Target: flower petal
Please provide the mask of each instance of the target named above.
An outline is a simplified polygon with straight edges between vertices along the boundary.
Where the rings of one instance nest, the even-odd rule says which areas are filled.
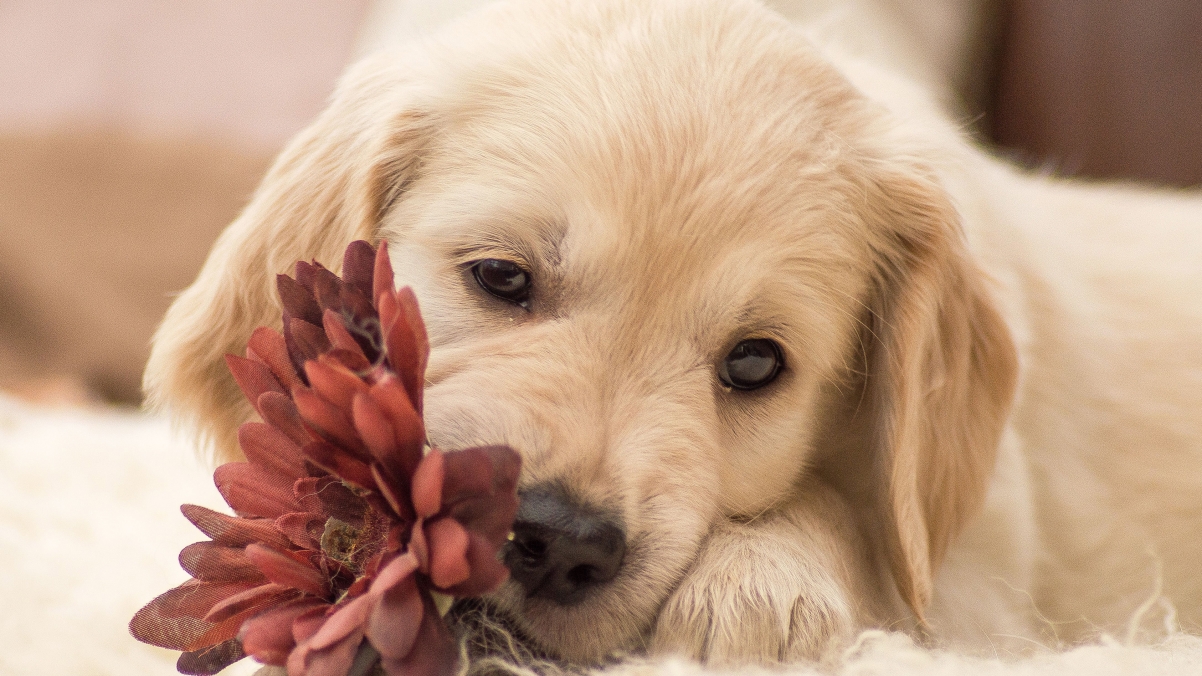
[[[287,343],[283,335],[267,327],[258,327],[252,334],[247,345],[247,357],[261,362],[267,366],[283,387],[283,391],[287,392],[303,383],[294,366],[288,353]]]
[[[454,451],[446,454],[446,476],[443,488],[443,501],[449,503],[468,497],[474,497],[478,495],[515,492],[521,464],[520,456],[508,446],[483,446]]]
[[[217,624],[208,624],[209,629],[182,649],[187,652],[198,651],[235,638],[243,622],[250,617],[259,612],[262,608],[254,607],[235,615]]]
[[[425,611],[412,651],[403,659],[385,659],[381,662],[387,676],[441,676],[456,673],[457,653],[454,640],[446,624],[439,616],[431,598],[423,593],[423,600]]]
[[[305,428],[297,408],[289,396],[269,392],[261,395],[257,404],[257,408],[264,421],[277,429],[300,447],[314,439]]]
[[[305,362],[316,358],[330,349],[329,341],[324,331],[319,325],[298,319],[292,319],[285,324],[285,338],[290,356],[299,375],[304,373],[303,366]],[[320,314],[317,320],[320,324]]]
[[[400,380],[391,373],[379,379],[371,388],[369,393],[373,402],[387,418],[391,426],[394,439],[395,457],[389,464],[390,469],[399,467],[400,476],[410,476],[420,461],[425,440],[425,429],[422,421],[404,389]]]
[[[321,322],[321,313],[310,285],[307,289],[302,278],[311,277],[303,267],[308,268],[308,264],[299,261],[296,270],[296,280],[282,274],[277,275],[277,287],[284,313],[290,317],[316,325]]]
[[[428,361],[429,351],[428,335],[420,313],[419,305],[416,296],[411,287],[403,287],[397,291],[396,297],[402,315],[412,331],[417,360],[412,368],[413,380],[414,406],[420,414],[423,410],[422,403],[425,373]]]
[[[185,652],[177,659],[177,671],[182,674],[205,676],[216,674],[225,668],[241,659],[245,656],[241,642],[234,637],[223,642],[195,651]]]
[[[370,469],[373,479],[380,494],[385,500],[396,515],[405,520],[413,518],[412,511],[403,494],[398,492],[403,486],[396,486],[390,476],[385,476],[385,470],[377,463],[372,463]]]
[[[374,480],[366,463],[352,456],[338,447],[324,441],[315,441],[304,446],[302,450],[314,464],[341,479],[363,488],[374,489]]]
[[[158,596],[138,611],[129,624],[130,633],[140,641],[161,647],[177,650],[190,650],[210,644],[192,647],[198,640],[213,629],[214,625],[202,619],[213,606],[227,598],[253,587],[255,583],[211,583],[191,580]]]
[[[410,553],[404,553],[394,558],[378,572],[377,576],[372,582],[370,592],[378,596],[399,583],[407,577],[411,576],[419,567],[418,559]]]
[[[310,651],[302,642],[295,647],[289,655],[286,662],[286,672],[287,676],[306,676],[306,664]]]
[[[518,508],[518,499],[514,493],[486,495],[460,501],[446,506],[443,512],[459,521],[468,531],[482,536],[496,548],[503,545],[512,529],[515,515]]]
[[[330,610],[320,612],[310,611],[299,616],[293,625],[293,634],[298,644],[288,657],[286,666],[288,676],[311,676],[328,671],[333,676],[344,676],[352,663],[362,640],[363,633],[361,627],[354,627],[350,633],[327,649],[324,658],[322,651],[313,648],[312,640],[330,618]]]
[[[274,519],[285,513],[302,511],[293,494],[292,487],[295,480],[289,476],[276,474],[262,467],[245,462],[233,462],[221,465],[214,472],[214,482],[226,502],[241,516],[264,517]]]
[[[397,321],[401,319],[401,310],[396,297],[396,291],[385,289],[375,295],[376,308],[379,318],[379,322],[381,333],[381,338],[387,337]]]
[[[320,651],[332,646],[349,636],[361,631],[375,601],[371,596],[362,595],[340,606],[306,642],[307,647],[311,650]]]
[[[287,548],[289,540],[275,528],[273,521],[268,519],[249,519],[229,516],[198,505],[181,505],[181,511],[188,520],[217,543],[233,547],[243,547],[254,542],[261,542]]]
[[[320,650],[310,650],[305,659],[306,665],[305,676],[345,676],[353,663],[356,654],[363,639],[363,631],[359,629],[333,646]]]
[[[314,392],[322,398],[342,411],[348,411],[355,395],[360,392],[365,393],[370,388],[360,377],[334,359],[323,355],[317,359],[306,362],[305,371]]]
[[[324,610],[330,604],[314,599],[302,599],[295,602],[263,612],[244,622],[238,636],[246,653],[262,663],[283,666],[296,643],[293,633],[294,622],[302,615],[314,610]]]
[[[352,421],[357,432],[371,454],[382,466],[393,472],[395,465],[395,455],[397,448],[395,435],[390,420],[375,402],[365,389],[355,393],[351,402]]]
[[[374,365],[361,350],[353,351],[338,348],[334,348],[322,355],[322,359],[330,360],[357,374],[362,374],[365,381],[373,376]]]
[[[298,444],[284,432],[270,424],[251,422],[246,422],[238,428],[239,445],[249,462],[274,474],[294,480],[306,476],[305,458]],[[260,402],[265,402],[275,397],[260,397]],[[305,444],[309,441],[306,432]],[[295,418],[299,424],[299,415]]]
[[[315,271],[322,266],[315,261],[309,262],[298,260],[294,267],[295,280],[309,295],[313,295]]]
[[[286,391],[281,383],[266,365],[254,360],[233,355],[228,353],[225,357],[227,367],[245,396],[252,404],[256,404],[261,395],[267,392],[276,392],[282,394]]]
[[[429,569],[429,547],[425,535],[425,530],[423,526],[423,519],[419,516],[415,522],[410,533],[408,545],[408,552],[412,553],[418,562],[418,566],[421,571],[428,573]]]
[[[396,584],[382,594],[379,602],[372,611],[366,623],[366,637],[385,659],[401,659],[408,655],[412,648],[423,618],[423,602],[415,579],[411,575]]]
[[[413,475],[411,491],[414,508],[419,517],[429,517],[438,513],[441,508],[442,494],[444,489],[445,465],[444,454],[437,449],[431,449],[418,465]]]
[[[331,344],[335,350],[342,350],[357,355],[357,361],[366,364],[370,363],[362,348],[348,330],[344,323],[341,315],[333,310],[325,310],[322,317],[322,325]]]
[[[283,602],[291,600],[299,596],[301,592],[294,588],[284,585],[272,583],[267,583],[226,598],[215,605],[203,619],[208,622],[216,624],[233,617],[251,610],[277,605]]]
[[[134,638],[144,643],[172,650],[183,650],[212,627],[212,624],[197,618],[188,617],[174,618],[167,620],[147,613],[145,607],[130,621],[129,630]]]
[[[259,584],[265,581],[263,576],[252,562],[246,558],[242,548],[228,547],[209,541],[205,541],[186,546],[180,553],[179,560],[181,567],[193,577],[200,580],[212,582],[247,582]]]
[[[444,517],[426,525],[425,530],[429,545],[430,555],[429,573],[431,580],[436,587],[445,588],[462,583],[469,578],[471,571],[466,555],[469,543],[469,536],[463,526],[453,519]]]
[[[342,288],[342,280],[332,272],[319,264],[314,264],[312,280],[313,286],[313,292],[319,306],[323,311],[327,309],[342,310],[341,294]]]
[[[329,442],[335,444],[346,453],[359,457],[367,456],[366,448],[355,432],[352,424],[345,413],[334,404],[307,388],[298,388],[293,391],[293,399],[304,421]]]
[[[378,304],[381,293],[395,291],[395,279],[388,252],[387,241],[382,241],[375,254],[371,299]]]
[[[390,364],[400,377],[415,409],[420,413],[428,346],[425,330],[418,313],[416,299],[411,289],[406,287],[396,292],[395,301],[399,314],[398,318],[388,326],[384,339]],[[383,319],[385,309],[392,301],[387,293],[381,296],[381,316]]]
[[[297,644],[304,643],[318,631],[335,609],[331,606],[323,606],[300,614],[292,623],[292,635]]]
[[[378,314],[370,299],[369,295],[362,293],[354,287],[344,284],[340,291],[340,299],[343,316],[349,317],[347,328],[355,333],[376,325]],[[374,328],[367,330],[373,332]],[[367,334],[361,337],[367,338]],[[369,346],[360,344],[366,348]]]
[[[471,571],[470,576],[463,582],[440,590],[449,595],[461,598],[480,596],[496,590],[509,577],[509,570],[498,558],[498,547],[489,542],[479,534],[468,532],[469,543],[466,555]]]
[[[257,543],[246,546],[245,555],[267,579],[274,583],[299,590],[320,598],[326,598],[331,592],[329,581],[324,574],[307,559],[301,560],[288,554]]]
[[[411,287],[406,286],[397,290],[397,302],[414,336],[417,352],[420,357],[418,364],[424,376],[425,360],[429,352],[428,338],[417,298]]]
[[[497,546],[501,545],[510,531],[517,508],[516,485],[520,467],[520,456],[510,448],[502,446],[491,446],[466,449],[445,454],[445,479],[442,485],[443,509],[471,531],[480,533]]]
[[[342,272],[342,278],[343,284],[351,286],[358,292],[369,298],[373,298],[373,278],[377,255],[376,250],[370,243],[362,240],[357,240],[350,243],[344,253]]]
[[[240,594],[263,584],[255,580],[241,580],[228,582],[213,582],[197,581],[193,584],[187,582],[169,591],[152,601],[148,606],[155,605],[157,613],[163,617],[190,617],[202,620],[214,606],[233,596]]]
[[[274,521],[275,528],[282,533],[295,545],[303,549],[320,550],[320,540],[327,516],[308,512],[296,512],[282,515]]]
[[[368,503],[345,486],[341,481],[329,476],[301,479],[296,482],[294,490],[301,503],[308,511],[332,516],[357,528],[362,527],[364,523],[364,516],[368,508]]]

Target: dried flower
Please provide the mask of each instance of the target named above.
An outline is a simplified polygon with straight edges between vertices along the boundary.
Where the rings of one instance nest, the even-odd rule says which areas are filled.
[[[219,490],[236,517],[185,504],[183,514],[212,540],[191,545],[180,552],[180,564],[194,578],[156,598],[135,614],[129,629],[138,640],[183,652],[177,666],[183,674],[212,674],[248,654],[266,664],[286,666],[289,676],[362,674],[378,663],[387,675],[450,673],[456,661],[453,638],[434,605],[433,592],[467,598],[495,589],[509,574],[497,557],[514,519],[519,456],[507,447],[481,447],[446,453],[426,447],[421,401],[428,345],[415,297],[408,288],[396,292],[385,246],[376,251],[366,242],[353,242],[345,253],[342,279],[317,263],[297,262],[295,279],[280,274],[277,284],[284,309],[284,334],[262,327],[251,336],[245,358],[227,355],[228,367],[264,422],[248,422],[239,429],[239,443],[248,461],[223,464],[213,474]]]

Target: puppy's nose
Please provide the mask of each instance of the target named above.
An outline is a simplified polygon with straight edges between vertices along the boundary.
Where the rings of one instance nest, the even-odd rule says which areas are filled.
[[[615,519],[596,510],[577,504],[557,488],[537,487],[520,492],[520,505],[513,528],[514,538],[506,547],[504,558],[513,578],[532,596],[547,598],[563,605],[571,605],[582,600],[589,590],[613,579],[619,571],[626,550],[625,533]]]

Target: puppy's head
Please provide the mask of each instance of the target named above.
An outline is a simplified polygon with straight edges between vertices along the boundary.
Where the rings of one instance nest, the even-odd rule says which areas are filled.
[[[425,410],[431,443],[446,448],[504,442],[523,454],[523,509],[509,560],[515,576],[492,602],[544,651],[583,662],[640,645],[667,596],[688,573],[707,534],[719,520],[750,518],[788,503],[807,474],[828,476],[882,544],[864,559],[886,561],[901,596],[920,617],[946,543],[980,498],[1014,380],[1011,348],[961,244],[956,215],[930,171],[890,146],[888,121],[778,19],[752,3],[565,2],[502,5],[407,51],[371,59],[349,72],[327,112],[285,150],[244,214],[223,234],[197,282],[176,301],[158,334],[146,381],[151,398],[198,422],[224,456],[235,454],[234,429],[249,413],[221,363],[225,352],[240,352],[253,327],[279,321],[271,282],[297,258],[333,262],[353,238],[388,239],[398,282],[415,288],[432,338]],[[857,589],[839,589],[856,606]]]

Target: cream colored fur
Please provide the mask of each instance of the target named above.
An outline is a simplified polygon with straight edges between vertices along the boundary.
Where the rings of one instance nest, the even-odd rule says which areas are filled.
[[[179,503],[188,502],[220,509],[225,507],[212,482],[210,469],[194,459],[194,445],[170,432],[167,419],[117,410],[46,409],[28,406],[0,394],[0,458],[6,470],[0,474],[0,551],[4,551],[0,589],[5,611],[0,617],[0,675],[15,676],[173,676],[177,653],[136,642],[125,627],[133,613],[150,599],[187,578],[175,559],[179,548],[204,537],[179,514]],[[1124,645],[1123,634],[1065,652],[1038,651],[1022,661],[973,658],[916,646],[903,635],[868,632],[834,672],[851,676],[965,675],[1000,676],[1155,676],[1195,674],[1202,670],[1202,638],[1177,634],[1157,645]],[[619,674],[680,676],[709,673],[697,665],[671,660],[636,661],[615,667]],[[259,665],[246,659],[221,673],[225,676],[250,675]],[[788,671],[799,676],[816,676],[813,667],[799,664]],[[763,670],[748,668],[737,673],[764,674]]]
[[[616,652],[684,655],[717,664],[833,658],[862,627],[900,628],[960,648],[986,650],[1083,639],[1099,628],[1118,628],[1158,588],[1188,628],[1202,619],[1202,293],[1202,197],[1112,186],[1088,186],[1021,174],[970,144],[936,105],[950,79],[921,49],[869,50],[814,43],[782,17],[751,1],[530,0],[491,6],[418,43],[368,59],[348,72],[327,112],[287,148],[246,211],[221,238],[198,280],[173,306],[159,332],[145,382],[152,398],[213,438],[220,457],[234,457],[233,430],[249,413],[220,362],[224,352],[239,352],[255,325],[278,323],[273,277],[301,257],[336,265],[341,247],[354,238],[388,239],[398,283],[415,287],[433,343],[426,402],[431,441],[445,447],[507,442],[524,454],[524,485],[555,480],[579,498],[622,515],[631,546],[619,577],[578,606],[562,607],[505,586],[491,601],[539,646],[564,660],[590,663]],[[783,346],[787,368],[772,385],[750,394],[724,389],[713,370],[733,344],[747,337],[772,337]],[[483,294],[466,268],[484,257],[515,260],[532,272],[536,288],[530,312]],[[900,23],[881,20],[884,44],[921,45]]]

